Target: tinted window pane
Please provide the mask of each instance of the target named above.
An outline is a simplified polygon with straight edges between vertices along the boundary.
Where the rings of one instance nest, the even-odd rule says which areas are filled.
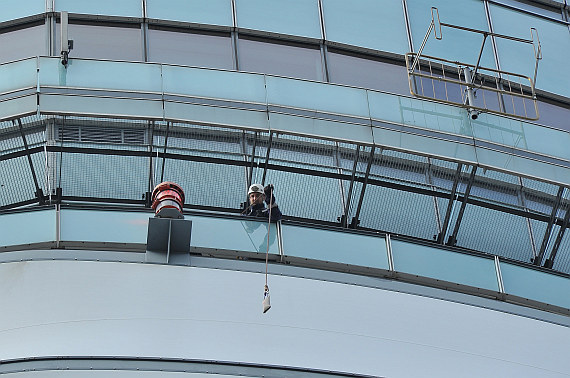
[[[229,36],[210,34],[201,34],[153,29],[148,30],[149,55],[148,56],[149,61],[194,66],[233,69],[233,64],[231,40]]]
[[[239,39],[239,58],[240,70],[281,75],[291,77],[318,80],[323,80],[323,73],[321,59],[320,49],[315,48],[301,47],[296,45],[262,42],[257,40],[245,39]]]
[[[558,128],[565,130],[570,132],[570,108],[555,105],[542,101],[538,101],[539,113],[540,116],[537,122],[541,124]]]
[[[82,24],[70,24],[68,30],[69,39],[74,40],[74,45],[69,57],[121,60],[138,61],[142,61],[142,37],[140,27],[127,27],[117,26],[116,24],[101,26]],[[56,46],[60,46],[60,25],[58,24],[56,28],[57,41]]]
[[[331,82],[387,91],[402,94],[410,94],[408,83],[407,75],[405,67],[376,60],[369,59],[332,52],[327,55],[328,61],[329,77]]]
[[[5,62],[24,58],[46,54],[46,43],[45,26],[43,25],[37,25],[26,28],[22,28],[15,30],[7,31],[0,34],[0,46],[2,47],[0,53],[0,62]]]

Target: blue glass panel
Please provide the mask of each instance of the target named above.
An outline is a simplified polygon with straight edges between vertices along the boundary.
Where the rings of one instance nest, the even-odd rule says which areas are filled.
[[[270,121],[270,129],[276,131],[286,131],[298,134],[319,136],[366,143],[373,143],[372,130],[370,126],[331,121],[276,113],[269,113]]]
[[[85,14],[102,15],[128,17],[142,18],[142,2],[139,0],[123,0],[119,1],[111,0],[85,1],[67,0],[57,0],[55,3],[55,12],[66,11],[70,13]]]
[[[267,233],[268,225],[267,221],[250,220],[244,217],[244,220],[189,216],[185,218],[193,221],[192,228],[191,246],[215,249],[220,249],[234,251],[240,251],[266,253],[267,249]],[[269,238],[269,253],[274,254],[278,254],[278,243],[276,237],[276,224],[272,223],[270,227]]]
[[[154,214],[146,213],[136,213],[113,211],[77,210],[61,209],[61,241],[103,242],[138,243],[146,244],[147,239],[148,219]]]
[[[541,6],[538,4],[529,4],[521,1],[513,0],[500,0],[499,2],[519,9],[523,9],[536,14],[542,15],[560,20],[562,19],[562,15],[561,8],[565,0],[554,0],[552,1],[557,2],[561,5],[556,9],[545,6]]]
[[[570,279],[554,275],[548,273],[503,262],[500,265],[504,288],[506,293],[570,309]]]
[[[326,39],[331,41],[399,54],[405,54],[409,50],[405,25],[402,3],[398,1],[356,0],[351,1],[339,0],[323,0],[323,8],[325,24]]]
[[[258,103],[265,103],[265,90],[264,77],[261,75],[233,72],[169,66],[163,66],[164,93],[181,94],[202,97],[233,100]]]
[[[393,147],[413,152],[446,158],[459,159],[463,161],[476,162],[477,158],[473,145],[462,143],[457,143],[453,141],[447,141],[427,136],[422,136],[396,130],[390,124],[387,128],[373,127],[373,137],[376,144],[389,147]]]
[[[267,130],[268,126],[267,113],[262,111],[236,109],[204,105],[198,105],[176,102],[164,101],[164,110],[165,118],[204,124],[219,125],[233,127],[244,127],[248,129],[254,129],[252,128]]]
[[[320,28],[318,2],[317,0],[291,0],[283,2],[260,0],[236,0],[237,23],[239,28],[258,30],[283,34],[295,35],[317,39],[321,39],[321,32]]]
[[[45,0],[2,0],[2,10],[0,13],[0,22],[8,21],[33,15],[44,13],[46,4]]]
[[[226,26],[232,26],[232,13],[231,0],[210,0],[206,1],[200,0],[146,0],[147,13],[147,17],[151,19],[158,19],[203,24]]]
[[[488,31],[488,25],[483,1],[477,0],[435,0],[431,1],[419,0],[408,0],[407,3],[414,46],[414,51],[418,52],[431,20],[431,6],[439,9],[440,22],[480,30]],[[422,54],[474,65],[476,64],[483,38],[481,34],[446,27],[442,27],[442,40],[436,40],[432,31],[426,44]],[[481,62],[482,67],[496,68],[492,52],[491,41],[487,38]]]
[[[570,133],[544,127],[538,125],[489,114],[483,114],[476,120],[472,121],[474,125],[473,129],[476,138],[487,140],[501,144],[565,159],[570,161]]]
[[[495,268],[495,264],[493,259],[486,258],[444,250],[427,246],[413,244],[392,239],[391,244],[395,271],[447,281],[495,291],[499,291],[498,283]]]
[[[67,69],[62,65],[59,58],[52,58],[42,57],[40,61],[40,85],[51,86],[62,86],[101,89],[112,89],[130,91],[140,91],[161,93],[161,66],[157,64],[101,61],[96,61],[77,59],[70,60]]]
[[[267,83],[267,100],[269,104],[281,105],[298,108],[315,110],[339,114],[352,115],[369,118],[369,113],[365,90],[320,83],[273,77],[268,76],[266,79]]]
[[[0,228],[2,235],[0,238],[0,246],[8,246],[52,241],[56,241],[56,213],[54,209],[49,210],[35,211],[23,213],[9,214],[0,215]]]
[[[543,18],[512,10],[498,5],[490,4],[491,15],[495,32],[514,36],[526,39],[531,39],[530,28],[533,27],[537,29],[542,49],[543,59],[539,62],[538,74],[535,87],[551,92],[570,97],[570,89],[566,80],[561,80],[561,67],[566,67],[570,59],[570,36],[567,26],[561,23],[547,20]],[[518,43],[506,40],[498,39],[497,46],[502,70],[533,77],[535,63],[533,47],[529,44]]]
[[[507,153],[476,146],[477,156],[479,162],[483,165],[513,172],[521,173],[530,176],[564,184],[569,183],[570,172],[570,168],[562,166],[550,164],[533,159],[517,156]]]
[[[390,94],[368,91],[368,99],[370,106],[370,114],[373,119],[402,123],[418,127],[435,130],[447,133],[468,136],[472,136],[472,130],[465,110],[461,108],[453,106],[431,102],[418,100],[413,98],[398,96]]]
[[[0,93],[9,92],[15,90],[34,87],[34,89],[37,85],[37,58],[32,58],[21,61],[3,64],[0,65]]]
[[[287,225],[283,225],[283,250],[284,255],[326,261],[384,269],[389,269],[385,240],[384,238],[378,237],[339,232]]]

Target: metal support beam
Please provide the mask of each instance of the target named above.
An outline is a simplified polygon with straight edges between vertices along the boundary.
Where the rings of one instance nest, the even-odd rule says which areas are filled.
[[[254,138],[252,148],[252,152],[250,162],[250,166],[248,179],[247,186],[248,187],[252,184],[253,172],[254,165],[255,161],[255,156],[257,140],[258,132],[254,132]]]
[[[353,166],[350,183],[345,204],[344,212],[342,216],[342,227],[347,228],[348,226],[348,213],[350,206],[351,199],[354,181],[359,158],[360,151],[360,147],[361,146],[357,145]]]
[[[559,248],[566,229],[568,228],[570,221],[570,204],[568,204],[566,208],[566,213],[562,224],[555,241],[549,257],[545,260],[544,267],[548,268],[552,268],[553,266],[556,255]]]
[[[352,220],[349,226],[351,228],[356,228],[359,224],[359,217],[363,202],[366,187],[367,187],[370,170],[374,159],[375,147],[376,146],[372,146],[369,157],[363,183],[360,194],[359,200],[356,211],[355,215]],[[382,149],[379,156],[382,157]]]
[[[150,120],[149,125],[149,144],[148,142],[149,150],[149,167],[148,184],[147,191],[145,195],[145,202],[147,207],[151,207],[151,199],[150,197],[154,187],[153,159],[154,134],[154,130],[155,122]]]
[[[161,172],[161,178],[160,182],[163,182],[164,180],[164,174],[166,157],[167,149],[167,145],[170,128],[170,122],[167,122],[167,125],[165,138],[163,156]]]
[[[556,219],[556,215],[560,206],[560,205],[564,191],[564,187],[560,186],[554,203],[552,209],[548,224],[545,232],[539,252],[537,257],[534,259],[533,264],[538,266],[542,264],[542,260],[546,251],[547,246],[551,235],[552,228]]]
[[[449,199],[448,205],[446,211],[443,224],[442,229],[438,236],[437,241],[438,244],[443,244],[446,235],[450,220],[454,202],[456,198],[456,193],[458,184],[460,179],[463,165],[459,162],[456,172]]]
[[[31,157],[30,151],[28,145],[25,135],[22,124],[21,119],[17,118],[17,122],[19,129],[23,142],[26,153],[27,158],[32,176],[34,183],[36,189],[35,196],[38,200],[40,205],[45,203],[43,192],[39,186],[37,178]],[[15,125],[16,122],[13,119],[12,122]]]
[[[265,163],[263,172],[262,181],[262,185],[265,185],[265,182],[269,160],[270,152],[272,143],[273,133],[274,132],[270,131],[267,148],[266,153]]]
[[[454,229],[452,234],[447,241],[447,245],[455,245],[457,240],[457,236],[464,212],[467,203],[467,199],[470,193],[470,191],[474,181],[477,168],[476,166],[473,166],[465,192],[463,198],[459,212],[456,220]]]

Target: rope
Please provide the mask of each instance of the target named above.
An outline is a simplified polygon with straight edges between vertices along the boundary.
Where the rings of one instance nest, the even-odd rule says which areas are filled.
[[[269,242],[270,231],[271,217],[271,213],[273,205],[273,188],[271,185],[270,190],[270,199],[269,210],[268,225],[267,238],[266,259],[265,263],[266,267],[265,274],[265,284],[264,293],[268,293],[269,289],[268,288],[268,264]]]

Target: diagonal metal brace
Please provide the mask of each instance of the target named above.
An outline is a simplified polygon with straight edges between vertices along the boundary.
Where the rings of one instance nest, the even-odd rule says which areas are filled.
[[[442,229],[438,236],[437,241],[438,244],[443,244],[446,233],[448,228],[454,201],[455,201],[456,193],[463,166],[461,163],[459,163],[456,172],[449,199],[444,220]]]
[[[542,242],[539,252],[537,256],[532,263],[535,265],[541,265],[548,243],[553,226],[556,219],[556,215],[560,206],[562,200],[562,196],[564,191],[564,187],[560,186],[553,206],[549,220]]]
[[[39,186],[36,174],[31,157],[30,151],[28,145],[23,128],[21,120],[18,117],[17,122],[19,129],[23,142],[32,176],[36,190],[35,195],[38,200],[40,205],[44,205],[45,201],[42,189]],[[12,122],[15,125],[16,122],[13,119]]]
[[[477,166],[473,166],[472,170],[470,175],[468,184],[464,194],[460,209],[456,220],[454,229],[452,234],[449,238],[446,244],[452,246],[456,244],[458,231],[460,226],[467,202],[467,199],[470,193],[470,191],[474,182],[475,176],[477,170]]]
[[[371,167],[374,160],[375,146],[373,145],[370,152],[366,170],[363,184],[361,190],[359,200],[356,211],[355,215],[350,223],[349,227],[354,229],[358,226],[359,222],[359,217],[363,202],[363,200],[370,173]],[[380,157],[382,157],[382,150],[380,153]],[[378,163],[381,164],[381,162]]]
[[[566,209],[566,213],[562,224],[555,241],[549,257],[545,260],[544,267],[549,268],[553,268],[554,260],[557,254],[559,248],[566,229],[568,228],[570,221],[570,205],[568,205]]]

